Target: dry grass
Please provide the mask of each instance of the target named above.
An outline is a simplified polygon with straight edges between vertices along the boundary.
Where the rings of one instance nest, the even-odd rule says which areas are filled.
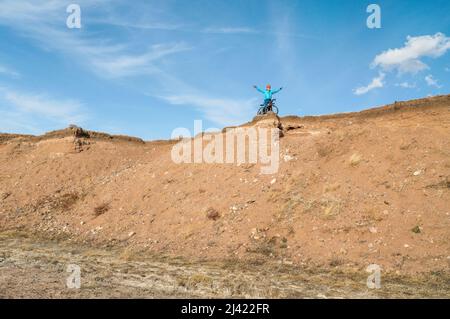
[[[58,193],[43,197],[38,200],[33,204],[27,205],[26,210],[37,211],[43,212],[44,214],[48,214],[56,212],[58,213],[62,212],[66,212],[72,209],[72,207],[84,196],[75,192],[70,193],[60,194]]]
[[[352,154],[352,155],[349,160],[350,165],[354,167],[355,166],[359,165],[362,160],[362,155],[358,154],[359,153],[356,153]]]
[[[339,183],[331,183],[333,184],[329,184],[325,185],[323,191],[324,193],[331,192],[338,190],[341,186]]]
[[[334,256],[334,258],[333,256],[329,262],[329,266],[332,267],[337,267],[342,265],[345,264],[345,260],[340,257]]]
[[[332,197],[328,197],[326,198],[322,198],[320,201],[324,216],[327,218],[331,218],[332,217],[340,214],[343,204],[341,199],[336,198]]]
[[[230,261],[200,262],[166,259],[153,255],[145,257],[141,251],[139,261],[124,261],[116,250],[99,250],[77,245],[75,261],[90,271],[84,272],[82,285],[86,288],[77,291],[77,297],[86,298],[105,298],[124,297],[141,298],[145,297],[174,298],[180,297],[197,298],[316,298],[320,295],[343,298],[411,298],[448,297],[449,271],[438,271],[410,276],[401,276],[390,273],[382,273],[382,289],[369,291],[366,287],[367,274],[363,268],[346,267],[346,260],[338,256],[333,256],[323,265],[312,265],[306,268],[295,265],[282,265],[277,262],[249,263],[234,258]],[[64,284],[60,284],[60,275],[64,268],[60,265],[73,260],[74,246],[50,245],[31,239],[8,238],[13,234],[0,233],[0,257],[8,258],[13,267],[2,268],[7,282],[16,284],[7,286],[0,281],[0,297],[24,297],[50,298],[56,295],[63,297],[74,297],[74,291],[69,291]],[[32,251],[32,255],[21,252]]]
[[[317,147],[317,155],[318,153],[319,157],[323,157],[322,158],[327,156],[332,152],[332,148],[328,145],[324,144],[318,144]]]
[[[378,209],[373,208],[365,211],[363,217],[366,221],[371,222],[379,222],[383,220],[384,218],[384,216],[382,212]]]
[[[307,199],[298,194],[290,194],[282,208],[278,216],[278,220],[288,218],[292,218],[295,212],[298,211],[302,213],[307,213],[311,211],[316,205],[317,201],[313,199]]]
[[[247,252],[251,253],[260,254],[268,257],[277,255],[276,254],[275,246],[276,244],[276,238],[274,237],[269,240],[265,239],[258,242],[252,247],[247,247]]]

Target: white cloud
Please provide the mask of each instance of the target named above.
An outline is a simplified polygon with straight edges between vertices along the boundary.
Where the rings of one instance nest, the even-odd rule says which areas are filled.
[[[14,90],[8,88],[0,87],[0,98],[2,98],[4,104],[9,104],[12,108],[12,112],[15,114],[21,114],[24,116],[38,116],[43,118],[63,125],[67,125],[73,123],[81,123],[86,118],[82,111],[83,106],[80,102],[73,100],[60,100],[50,97],[46,94],[35,94],[25,93]]]
[[[446,53],[450,48],[450,38],[445,36],[445,34],[439,32],[434,35],[429,35],[413,37],[408,36],[404,46],[400,48],[389,49],[376,56],[372,63],[372,67],[380,67],[384,70],[396,70],[400,73],[409,73],[413,74],[429,68],[423,61],[419,60],[424,57],[438,58]]]
[[[385,75],[384,73],[380,73],[378,77],[375,77],[369,85],[356,88],[354,91],[354,94],[357,95],[362,95],[367,93],[372,90],[377,88],[381,88],[384,86],[384,82],[383,81],[385,77]]]
[[[225,126],[228,125],[237,125],[243,123],[248,119],[252,112],[255,112],[258,104],[256,98],[245,100],[239,100],[215,98],[198,94],[188,94],[184,95],[159,96],[163,99],[173,105],[186,105],[194,107],[205,114],[206,118],[217,124]]]
[[[409,89],[416,88],[416,83],[402,82],[400,83],[396,83],[395,86],[404,88]]]
[[[428,85],[428,86],[432,86],[438,88],[442,88],[442,86],[438,84],[437,80],[435,80],[431,74],[430,74],[425,77],[425,80]]]

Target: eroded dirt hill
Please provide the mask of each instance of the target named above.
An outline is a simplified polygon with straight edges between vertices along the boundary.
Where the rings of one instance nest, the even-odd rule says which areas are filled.
[[[404,102],[362,112],[315,117],[257,118],[243,126],[261,125],[278,126],[283,130],[280,140],[280,166],[277,174],[261,175],[260,164],[175,164],[171,158],[171,150],[176,141],[145,142],[139,139],[93,132],[74,127],[40,136],[29,136],[2,134],[0,138],[0,231],[21,231],[27,234],[97,246],[128,247],[137,251],[184,257],[190,260],[246,260],[255,263],[274,261],[295,265],[362,269],[373,263],[381,265],[384,270],[399,273],[448,271],[450,263],[450,95]]]

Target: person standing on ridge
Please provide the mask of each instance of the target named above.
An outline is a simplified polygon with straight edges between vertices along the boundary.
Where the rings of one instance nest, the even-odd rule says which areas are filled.
[[[282,87],[281,87],[277,90],[272,91],[271,89],[271,85],[269,84],[266,85],[266,89],[265,91],[259,88],[255,85],[254,86],[255,89],[263,94],[264,94],[264,105],[263,103],[264,108],[267,108],[267,106],[271,105],[272,100],[272,96],[282,90]],[[272,111],[270,108],[268,111]]]

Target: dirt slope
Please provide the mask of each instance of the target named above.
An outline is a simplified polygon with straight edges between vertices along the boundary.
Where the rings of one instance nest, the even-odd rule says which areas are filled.
[[[277,174],[261,175],[259,165],[207,164],[174,164],[170,155],[175,141],[144,142],[138,139],[85,131],[75,127],[37,137],[2,134],[0,138],[0,231],[19,230],[43,237],[100,246],[125,246],[138,251],[165,254],[193,259],[239,259],[259,263],[274,261],[297,265],[362,269],[373,263],[381,265],[384,270],[403,274],[449,270],[450,260],[450,95],[393,104],[361,112],[315,117],[292,117],[255,119],[244,126],[260,125],[261,120],[278,125],[284,130],[280,142],[280,168]]]

